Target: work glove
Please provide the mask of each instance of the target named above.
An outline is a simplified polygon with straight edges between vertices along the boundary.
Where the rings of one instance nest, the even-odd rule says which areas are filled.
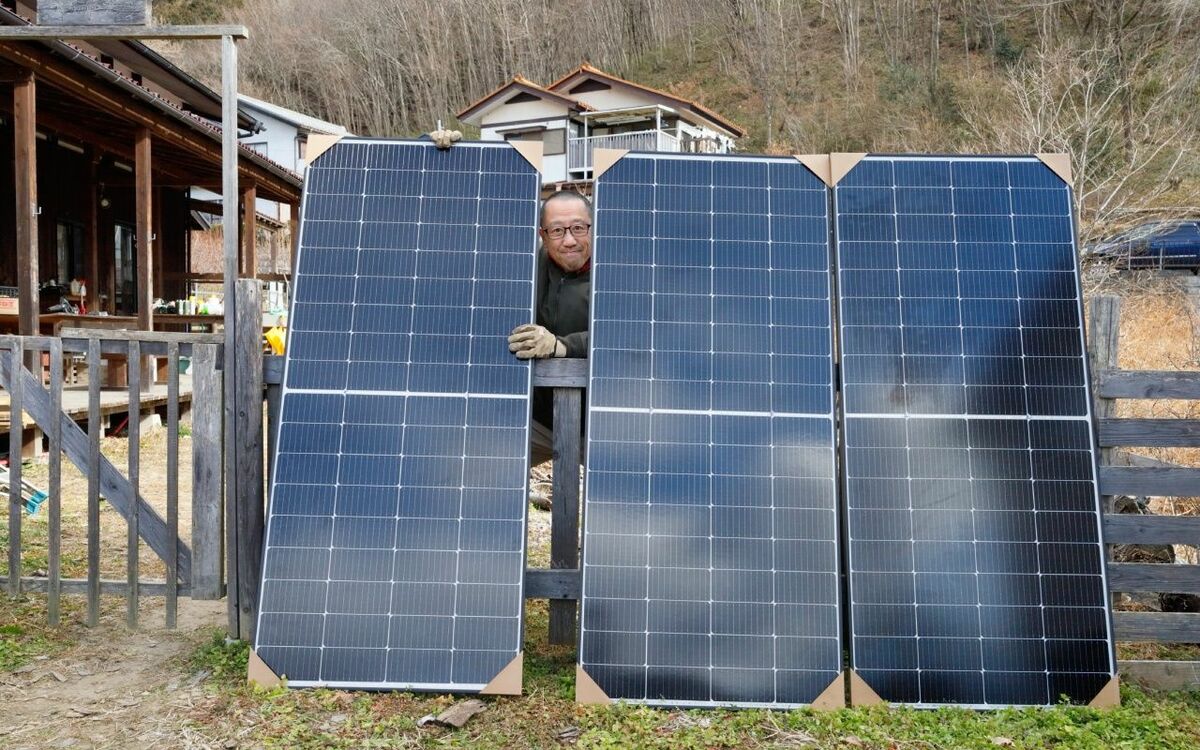
[[[531,324],[525,324],[515,328],[508,338],[510,352],[520,359],[538,359],[556,357],[562,357],[566,355],[566,348],[551,331],[542,326]]]
[[[439,124],[439,128],[429,133],[429,137],[436,147],[440,149],[449,149],[455,143],[462,139],[462,133],[457,130],[452,130],[442,129]]]

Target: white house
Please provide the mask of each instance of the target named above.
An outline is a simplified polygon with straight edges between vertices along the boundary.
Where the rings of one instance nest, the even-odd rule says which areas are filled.
[[[347,128],[243,94],[238,97],[240,110],[247,113],[261,123],[261,129],[240,138],[241,143],[269,159],[303,175],[306,164],[306,146],[308,137],[313,134],[347,135]],[[260,200],[258,204],[258,212],[285,222],[290,218],[279,204]]]
[[[481,140],[541,140],[544,147],[543,176],[546,183],[586,182],[591,179],[592,149],[603,148],[679,152],[729,153],[736,140],[746,134],[742,128],[698,103],[614,76],[585,63],[544,88],[520,75],[458,112],[458,121],[480,128]]]

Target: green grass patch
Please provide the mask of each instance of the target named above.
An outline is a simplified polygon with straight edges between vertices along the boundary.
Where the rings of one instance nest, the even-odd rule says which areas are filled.
[[[3,596],[3,601],[0,605],[0,673],[18,669],[37,657],[49,655],[67,648],[74,642],[69,627],[52,628],[48,625],[46,613],[46,596],[39,594],[29,594],[16,597]],[[61,619],[65,622],[70,618],[76,609],[67,596],[62,599]]]

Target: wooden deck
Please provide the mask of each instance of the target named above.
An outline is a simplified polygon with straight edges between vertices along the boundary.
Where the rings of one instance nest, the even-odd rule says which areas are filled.
[[[86,376],[82,376],[79,383],[63,386],[62,408],[75,422],[86,422],[88,415],[88,390]],[[123,414],[128,411],[128,390],[124,388],[102,388],[100,409],[101,415]],[[157,383],[141,393],[141,411],[145,413],[161,407],[165,408],[167,401],[167,387],[165,383]],[[192,377],[187,374],[181,374],[179,380],[179,398],[181,410],[185,411],[192,399]],[[0,390],[0,434],[6,437],[10,426],[9,394]],[[31,421],[27,413],[25,423],[27,429],[31,427]]]

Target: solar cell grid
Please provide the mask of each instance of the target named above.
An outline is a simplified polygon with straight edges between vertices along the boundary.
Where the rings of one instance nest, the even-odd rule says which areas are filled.
[[[580,666],[608,697],[654,704],[791,706],[812,703],[840,674],[829,277],[828,195],[825,185],[794,159],[627,154],[597,180],[589,395],[587,501],[584,535]]]
[[[300,242],[255,652],[290,684],[479,691],[520,653],[530,369],[507,352],[506,334],[532,317],[535,226],[540,175],[509,145],[462,144],[446,152],[418,142],[345,139],[311,165],[306,182]]]
[[[835,200],[842,364],[852,665],[884,700],[922,705],[953,703],[980,706],[1051,704],[1064,694],[1076,701],[1089,702],[1114,674],[1099,528],[1092,427],[1083,345],[1070,188],[1036,158],[865,157],[836,185]]]

